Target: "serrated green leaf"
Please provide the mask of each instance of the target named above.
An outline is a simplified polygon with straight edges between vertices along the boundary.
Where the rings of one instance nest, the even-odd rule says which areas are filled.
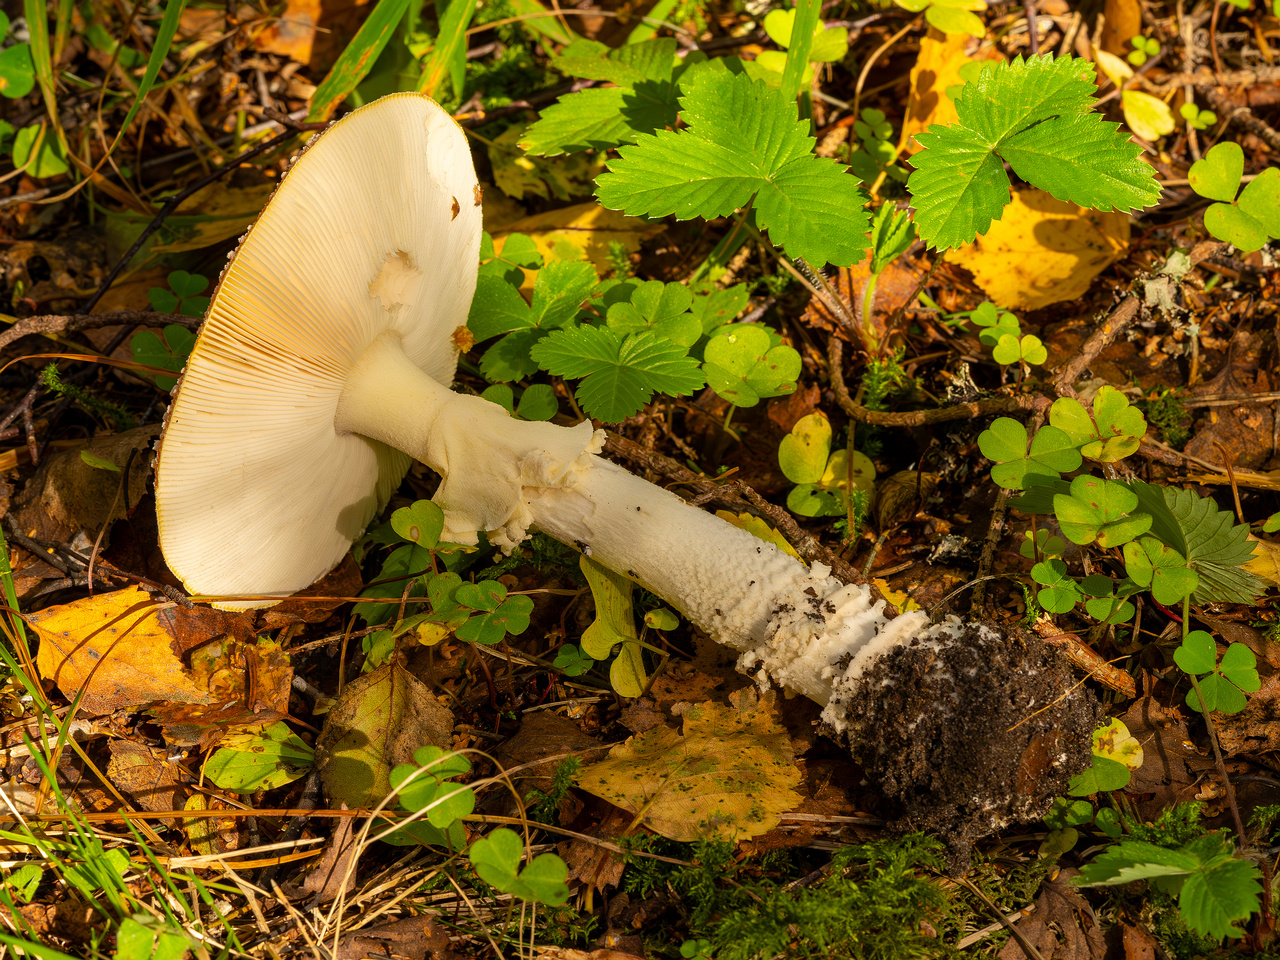
[[[908,182],[920,235],[934,248],[956,247],[987,231],[1009,200],[1010,181],[1003,168],[1006,160],[1020,178],[1062,200],[1106,210],[1126,210],[1157,202],[1160,191],[1150,167],[1139,159],[1140,148],[1093,110],[1092,66],[1086,61],[1045,55],[985,68],[962,88],[956,101],[957,123],[948,127],[933,126],[915,138],[924,149],[911,158],[915,169]]]
[[[835,162],[815,157],[808,123],[797,120],[794,105],[765,83],[725,71],[709,71],[681,98],[681,113],[689,128],[681,131],[661,130],[653,135],[638,135],[635,145],[620,149],[620,156],[597,181],[597,195],[604,206],[634,215],[683,219],[725,217],[755,198],[756,220],[789,255],[817,264],[850,265],[866,250],[867,215],[862,209],[867,199],[856,180]]]
[[[1082,867],[1078,885],[1083,886],[1108,886],[1161,877],[1187,876],[1201,867],[1198,857],[1183,850],[1171,849],[1141,841],[1125,840],[1108,848],[1092,862]]]
[[[539,271],[534,284],[530,307],[534,326],[544,330],[558,328],[571,321],[584,301],[589,297],[598,279],[592,263],[581,260],[560,260],[550,262]]]
[[[624,338],[612,330],[589,326],[580,326],[572,329],[555,331],[532,348],[532,358],[545,369],[559,376],[583,379],[575,395],[589,415],[610,422],[617,422],[639,411],[651,398],[654,392],[662,392],[673,396],[691,393],[703,386],[705,380],[697,365],[684,348],[652,332],[633,334]]]
[[[1140,509],[1153,517],[1150,534],[1183,555],[1200,579],[1191,602],[1198,604],[1212,602],[1252,603],[1264,589],[1260,580],[1242,567],[1253,557],[1253,546],[1248,540],[1249,527],[1235,524],[1232,513],[1219,509],[1215,502],[1192,491],[1169,487],[1160,487],[1133,480],[1128,485],[1138,497]]]
[[[872,274],[879,274],[894,260],[903,254],[916,239],[915,225],[908,211],[897,211],[893,203],[883,203],[876,211],[871,224],[872,255],[871,270]]]
[[[1188,877],[1180,892],[1178,902],[1179,912],[1193,930],[1216,941],[1226,937],[1244,937],[1244,932],[1236,923],[1246,920],[1260,909],[1262,886],[1259,881],[1260,871],[1251,863],[1237,859],[1232,859]]]

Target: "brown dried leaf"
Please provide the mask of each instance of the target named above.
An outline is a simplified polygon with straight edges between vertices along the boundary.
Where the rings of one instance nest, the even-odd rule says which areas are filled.
[[[57,543],[70,542],[82,529],[92,541],[106,523],[124,518],[146,494],[150,448],[159,431],[158,424],[118,434],[97,437],[77,449],[61,450],[49,456],[25,486],[15,505],[14,518],[18,529],[27,535]],[[132,453],[133,460],[129,470],[129,490],[127,496],[120,490],[124,473],[92,466],[81,456],[82,452],[114,464],[122,472]]]
[[[111,740],[107,773],[113,784],[144,810],[154,812],[180,809],[182,805],[183,785],[183,771],[179,765],[168,759],[166,751],[126,740]],[[163,822],[176,826],[176,819],[170,817]]]
[[[349,933],[339,940],[336,951],[332,955],[335,960],[428,960],[450,960],[458,955],[452,949],[447,932],[427,917],[415,917]]]
[[[1014,930],[1034,948],[1044,960],[1101,960],[1107,950],[1092,910],[1087,901],[1067,882],[1079,872],[1068,868],[1062,871],[1056,880],[1045,882],[1035,903],[1035,912],[1015,923]],[[1014,936],[998,954],[999,960],[1024,960],[1027,955],[1018,938]]]
[[[159,700],[193,703],[207,703],[209,698],[189,677],[174,650],[174,642],[157,616],[160,606],[135,585],[124,590],[94,596],[28,615],[24,618],[41,638],[36,662],[42,676],[56,683],[65,696],[72,700],[83,691],[80,709],[94,716]]]

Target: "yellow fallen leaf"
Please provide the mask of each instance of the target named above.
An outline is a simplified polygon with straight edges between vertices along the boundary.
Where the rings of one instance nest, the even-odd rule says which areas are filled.
[[[97,595],[24,616],[40,639],[36,662],[42,678],[53,681],[69,700],[82,693],[81,711],[97,715],[154,701],[205,703],[211,698],[191,679],[174,649],[174,640],[157,614],[173,604],[157,604],[139,586]]]
[[[1106,51],[1095,47],[1093,52],[1097,67],[1114,86],[1119,87],[1133,76],[1133,69],[1124,59]]]
[[[1112,54],[1124,54],[1133,49],[1129,42],[1132,37],[1142,33],[1142,16],[1139,0],[1106,0],[1104,7],[1104,25],[1102,33],[1103,50]]]
[[[525,134],[525,129],[518,124],[493,140],[487,150],[493,171],[495,183],[504,194],[517,200],[532,196],[563,200],[591,195],[593,179],[605,170],[603,155],[595,152],[581,152],[548,159],[529,155],[519,148],[518,144]]]
[[[1095,730],[1093,736],[1092,751],[1094,755],[1114,760],[1134,770],[1142,766],[1144,756],[1142,746],[1138,740],[1132,736],[1123,722],[1118,719],[1112,719],[1108,724]]]
[[[916,63],[910,74],[910,92],[903,127],[901,143],[905,152],[912,153],[919,149],[913,138],[915,134],[926,130],[930,124],[948,125],[959,119],[953,102],[946,92],[948,87],[963,83],[959,69],[972,60],[963,52],[969,40],[968,34],[943,34],[931,27],[927,36],[921,40]]]
[[[736,514],[726,510],[716,510],[716,516],[726,520],[732,524],[746,530],[765,542],[771,543],[798,560],[802,558],[780,532],[762,519],[746,512]]]
[[[886,601],[903,613],[922,609],[905,591],[893,590],[885,579],[876,578],[872,581]]]
[[[1168,105],[1158,97],[1138,90],[1125,90],[1122,95],[1121,102],[1126,123],[1137,136],[1148,141],[1154,141],[1172,132],[1175,128],[1174,116]]]
[[[1031,189],[1015,192],[1001,219],[973,243],[948,252],[945,259],[969,269],[976,282],[999,307],[1030,310],[1083,296],[1095,276],[1125,253],[1130,233],[1128,214],[1085,209],[1060,201],[1043,191]]]
[[[317,30],[317,25],[322,14],[321,0],[287,0],[284,10],[267,28],[255,37],[254,45],[259,51],[280,54],[304,64],[310,61]]]
[[[1266,582],[1274,586],[1280,586],[1280,544],[1262,540],[1250,535],[1248,539],[1255,545],[1252,558],[1243,565],[1245,569]]]
[[[691,707],[685,714],[682,734],[661,725],[612,748],[607,758],[582,769],[577,783],[581,788],[638,816],[643,824],[658,834],[684,843],[706,838],[734,842],[766,833],[777,825],[779,814],[796,808],[802,799],[795,789],[802,777],[794,762],[789,736],[768,707],[761,705],[746,713],[711,701]]]
[[[643,240],[662,231],[662,225],[606,209],[592,201],[525,217],[505,224],[493,233],[495,251],[500,252],[507,236],[513,233],[527,234],[546,259],[577,259],[583,254],[602,273],[610,267],[610,244],[620,242],[630,254],[638,251]],[[521,288],[526,292],[531,291],[533,275],[526,271],[526,284]]]

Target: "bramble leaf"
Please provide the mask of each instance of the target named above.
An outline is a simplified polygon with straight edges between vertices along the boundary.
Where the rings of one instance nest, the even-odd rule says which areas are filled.
[[[651,331],[623,336],[610,329],[583,325],[571,329],[554,331],[532,348],[532,359],[553,374],[582,380],[574,394],[588,415],[609,422],[618,422],[639,411],[657,391],[673,396],[691,393],[704,385],[705,379],[696,361],[689,357],[686,349]]]
[[[1186,557],[1190,568],[1198,574],[1198,584],[1192,598],[1192,603],[1221,602],[1252,603],[1263,590],[1262,582],[1242,566],[1253,557],[1253,546],[1248,539],[1249,527],[1235,524],[1233,513],[1219,509],[1213,500],[1201,497],[1193,491],[1132,481],[1128,485],[1138,498],[1141,510],[1153,516],[1150,534]]]
[[[542,110],[538,120],[527,129],[520,146],[530,154],[549,156],[591,149],[603,150],[634,141],[637,133],[647,133],[673,125],[676,120],[676,41],[663,37],[611,49],[595,41],[577,40],[551,61],[553,67],[569,75],[616,83],[616,87],[587,89],[562,96],[557,102]]]
[[[921,235],[933,248],[948,248],[967,243],[988,230],[1009,200],[1010,180],[1003,167],[1007,161],[1019,177],[1059,199],[1104,210],[1126,210],[1155,203],[1161,195],[1151,167],[1139,158],[1140,148],[1093,110],[1095,88],[1091,63],[1070,57],[1037,56],[983,68],[977,77],[965,84],[954,103],[959,120],[947,128],[935,124],[915,138],[924,149],[911,159],[916,168],[907,182]]]
[[[797,119],[795,104],[764,82],[722,70],[709,70],[681,97],[681,113],[688,129],[637,135],[635,145],[622,147],[608,172],[597,179],[597,195],[604,206],[640,216],[709,219],[730,214],[753,200],[758,224],[769,231],[771,240],[794,258],[802,258],[816,266],[829,263],[845,266],[857,261],[867,246],[866,196],[853,176],[833,161],[814,156],[808,122]]]

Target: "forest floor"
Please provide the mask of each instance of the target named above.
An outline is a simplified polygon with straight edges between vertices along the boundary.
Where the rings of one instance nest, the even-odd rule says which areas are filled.
[[[762,199],[702,220],[628,216],[595,198],[624,177],[616,146],[700,122],[675,85],[704,56],[785,88],[792,21],[765,2],[545,4],[538,0],[26,3],[0,17],[0,321],[0,506],[6,550],[0,950],[44,958],[675,957],[987,957],[1077,960],[1277,955],[1273,881],[1280,842],[1280,560],[1280,383],[1280,188],[1280,7],[1246,0],[825,2],[799,101],[815,158],[860,177],[877,215],[872,256],[826,267],[794,257]],[[605,457],[882,597],[895,609],[992,623],[1034,655],[1071,663],[1070,700],[1096,735],[1023,744],[1003,795],[1035,797],[1034,819],[928,813],[899,776],[944,797],[971,787],[909,720],[888,718],[879,760],[823,736],[819,704],[760,688],[667,602],[540,533],[507,554],[440,544],[437,474],[415,462],[379,517],[334,571],[298,596],[257,611],[194,605],[162,554],[151,463],[175,383],[228,258],[310,137],[353,108],[400,89],[429,92],[466,130],[483,190],[483,273],[453,388],[497,400],[527,419],[605,428]],[[1159,199],[1131,210],[1074,206],[1014,175],[1012,201],[975,242],[930,242],[911,163],[929,126],[967,123],[961,89],[1015,58],[1049,54],[1098,64],[1090,105],[1132,138]],[[659,334],[677,342],[683,390],[625,350]],[[551,348],[590,328],[617,352],[575,373]],[[759,365],[727,354],[725,323],[760,337]],[[963,722],[1004,725],[1008,704],[990,702]],[[1023,669],[1001,655],[974,668],[995,681]],[[503,320],[513,289],[543,320]],[[1052,780],[1056,753],[1093,759]],[[374,157],[359,178],[394,178]]]

